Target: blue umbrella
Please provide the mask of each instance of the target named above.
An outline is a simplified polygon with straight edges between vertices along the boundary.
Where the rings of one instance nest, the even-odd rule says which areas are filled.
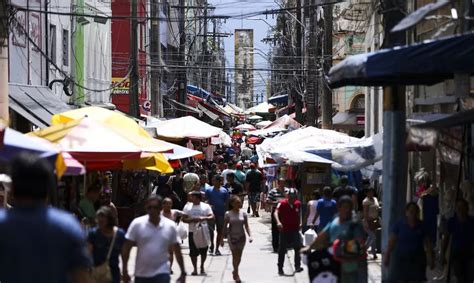
[[[40,143],[36,140],[12,129],[6,127],[4,138],[4,143],[3,147],[0,151],[0,160],[8,161],[14,157],[18,154],[22,152],[28,152],[40,155],[40,156],[49,160],[54,163],[58,154],[58,150],[53,147],[46,144]]]

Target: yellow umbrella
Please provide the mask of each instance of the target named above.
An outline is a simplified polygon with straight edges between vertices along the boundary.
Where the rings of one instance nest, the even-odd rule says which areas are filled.
[[[143,153],[142,150],[126,137],[118,133],[114,128],[92,120],[87,118],[56,125],[37,131],[29,133],[29,135],[40,137],[51,142],[58,144],[61,149],[70,153],[79,160],[83,161],[89,169],[94,170],[117,169],[142,169],[153,170],[165,173],[170,173],[174,171],[164,155],[160,153]],[[155,142],[160,145],[159,141]]]
[[[132,119],[121,113],[122,112],[113,111],[98,107],[85,107],[72,110],[57,114],[52,117],[52,125],[60,124],[84,118],[86,116],[91,119],[108,125],[114,127],[121,129],[126,129],[147,138],[150,138],[150,135]]]
[[[160,153],[155,154],[143,153],[140,159],[132,160],[125,160],[123,163],[123,170],[132,170],[143,169],[155,171],[168,174],[174,171],[172,167],[169,163],[164,155]]]
[[[73,121],[82,119],[86,117],[91,120],[98,122],[114,129],[118,133],[142,149],[143,151],[156,153],[161,152],[172,152],[173,148],[157,142],[139,125],[132,119],[121,113],[116,111],[113,111],[98,107],[84,107],[54,115],[52,118],[52,124],[54,125],[67,123]]]

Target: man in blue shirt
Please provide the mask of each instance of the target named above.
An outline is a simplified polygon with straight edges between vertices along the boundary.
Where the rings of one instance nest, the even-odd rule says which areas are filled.
[[[214,175],[213,180],[213,185],[212,189],[207,189],[205,193],[208,204],[212,207],[213,212],[215,216],[215,221],[210,223],[211,235],[211,248],[210,252],[213,253],[214,243],[214,227],[217,231],[216,243],[215,247],[216,247],[215,255],[219,256],[221,254],[219,250],[219,245],[218,240],[221,239],[221,235],[223,231],[224,222],[224,218],[228,205],[229,197],[229,193],[222,185],[222,175]]]
[[[47,206],[48,192],[55,189],[55,177],[51,165],[45,160],[36,155],[21,153],[11,163],[12,192],[14,199],[14,207],[10,210],[0,212],[0,283],[26,283],[33,282],[37,283],[74,282],[81,283],[90,281],[88,269],[91,265],[91,260],[87,251],[85,235],[76,219],[70,214]]]
[[[323,198],[317,201],[316,210],[316,214],[314,218],[315,222],[319,216],[320,220],[319,225],[317,229],[318,232],[322,231],[326,226],[326,225],[332,221],[337,211],[337,205],[336,201],[332,199],[332,192],[330,186],[323,187]]]

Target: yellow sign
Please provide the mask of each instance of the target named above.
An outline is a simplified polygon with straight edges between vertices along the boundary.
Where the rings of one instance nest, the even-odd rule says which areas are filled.
[[[129,90],[130,82],[128,78],[127,79],[121,78],[112,78],[112,82],[111,87],[112,87],[111,94],[114,95],[127,95],[129,94]]]

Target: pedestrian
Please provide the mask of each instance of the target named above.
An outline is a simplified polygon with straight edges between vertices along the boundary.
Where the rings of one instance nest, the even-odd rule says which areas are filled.
[[[111,207],[103,206],[97,212],[96,222],[97,226],[89,231],[88,236],[89,250],[93,259],[94,268],[92,273],[96,283],[109,283],[103,279],[103,270],[110,272],[111,278],[113,283],[120,283],[121,275],[119,267],[119,258],[125,239],[125,232],[121,229],[117,227],[117,218],[115,213]],[[104,265],[109,267],[109,270],[102,268]]]
[[[285,193],[285,182],[286,182],[284,178],[280,178],[277,183],[277,187],[270,190],[266,200],[268,204],[272,207],[271,214],[271,224],[272,238],[272,242],[273,252],[276,253],[278,252],[279,242],[279,235],[280,233],[278,229],[276,220],[274,216],[275,211],[277,206],[280,202],[286,198]]]
[[[200,182],[200,189],[203,193],[204,192],[208,189],[212,187],[208,184],[208,178],[207,174],[203,174],[199,176]]]
[[[349,179],[347,175],[343,175],[340,179],[340,184],[335,190],[334,189],[333,196],[335,200],[339,200],[342,196],[350,196],[353,202],[353,208],[356,212],[358,209],[358,192],[357,188],[353,187],[354,186],[349,185]]]
[[[290,242],[295,252],[295,272],[299,272],[303,271],[301,264],[301,257],[299,252],[302,246],[301,242],[300,229],[301,225],[300,220],[300,215],[301,203],[297,198],[298,191],[291,187],[286,194],[287,198],[279,202],[274,215],[280,234],[279,238],[278,261],[278,271],[279,275],[284,275],[283,267],[286,253]]]
[[[79,202],[79,211],[84,221],[92,226],[96,225],[95,224],[96,212],[95,204],[99,199],[102,188],[99,182],[95,182],[89,186],[86,193],[85,197]]]
[[[236,166],[235,175],[235,180],[243,186],[245,185],[246,175],[243,171],[243,167],[242,163],[238,163]]]
[[[256,167],[255,163],[250,163],[250,170],[246,174],[246,190],[248,194],[249,198],[249,202],[252,209],[253,217],[259,217],[259,206],[261,189],[263,178],[262,174]]]
[[[428,189],[422,193],[418,201],[418,204],[421,208],[422,221],[428,231],[431,242],[435,248],[437,241],[437,228],[438,224],[439,204],[439,198],[438,191],[432,184]]]
[[[316,208],[316,214],[313,220],[319,219],[319,224],[316,228],[316,230],[319,234],[328,224],[332,222],[337,212],[337,205],[336,201],[332,199],[332,192],[331,187],[325,186],[323,189],[323,198],[317,201]],[[313,222],[313,226],[317,226],[315,222]]]
[[[227,175],[235,172],[233,168],[234,168],[234,166],[233,162],[228,162],[227,164],[227,168],[226,168],[222,171],[221,175],[223,179],[223,185],[225,186],[227,183]]]
[[[454,274],[456,277],[458,283],[470,283],[474,282],[474,218],[468,214],[469,210],[468,202],[463,199],[459,199],[457,202],[455,216],[448,220],[446,234],[443,239],[443,243],[442,248],[445,255],[451,238],[451,260]]]
[[[224,240],[222,235],[227,234],[228,239],[228,243],[232,254],[233,270],[233,279],[237,282],[241,282],[239,274],[239,267],[242,257],[243,250],[245,246],[246,240],[246,236],[245,232],[247,232],[249,238],[249,242],[252,243],[253,239],[252,238],[251,233],[248,222],[248,216],[246,212],[241,211],[242,206],[242,202],[239,197],[234,195],[230,200],[230,209],[225,215],[225,220],[223,230],[219,239],[220,245],[223,246],[224,244]]]
[[[80,225],[73,215],[47,205],[48,192],[54,192],[56,180],[53,168],[49,162],[37,155],[25,153],[20,153],[10,163],[10,174],[12,181],[11,191],[14,203],[13,208],[6,210],[0,210],[0,283],[56,283],[65,282],[84,283],[91,282],[89,271],[91,264],[91,259],[87,251],[87,242]]]
[[[168,183],[167,183],[170,187],[172,192],[179,198],[179,204],[177,201],[175,204],[176,208],[181,209],[183,208],[187,201],[187,194],[185,191],[184,186],[184,182],[181,169],[178,168],[174,170],[175,175],[169,178]]]
[[[179,208],[182,201],[174,191],[172,191],[171,187],[167,184],[163,184],[161,192],[158,195],[163,199],[167,198],[171,199],[173,204],[172,209],[180,210]]]
[[[164,200],[163,198],[163,209],[161,213],[163,217],[167,218],[171,220],[176,224],[177,224],[182,215],[182,211],[176,209],[172,209],[173,205],[173,201],[169,198],[165,198]],[[173,274],[172,267],[174,259],[174,253],[171,249],[169,252],[170,266],[170,273]]]
[[[420,219],[420,210],[416,203],[411,202],[406,205],[405,212],[405,217],[397,222],[391,229],[388,247],[384,260],[384,266],[392,265],[392,270],[402,271],[404,272],[392,272],[389,279],[395,282],[422,282],[426,281],[426,271],[427,259],[429,260],[429,264],[432,270],[434,266],[434,255],[428,231],[423,225]]]
[[[193,190],[194,186],[198,185],[198,187],[200,183],[199,178],[200,177],[196,174],[196,170],[194,166],[190,166],[189,168],[189,172],[186,173],[183,178],[183,184],[185,193],[187,194]]]
[[[193,233],[196,231],[198,223],[199,224],[206,226],[207,222],[214,219],[214,215],[211,207],[207,204],[202,202],[202,196],[201,192],[191,192],[191,202],[186,205],[183,210],[183,222],[188,223],[189,225],[189,236],[188,234],[189,243],[190,255],[193,266],[193,271],[191,275],[197,275],[197,260],[198,256],[201,256],[201,275],[206,275],[204,265],[207,257],[207,253],[208,247],[198,249],[194,242]]]
[[[229,192],[222,185],[222,179],[221,175],[215,175],[213,181],[213,185],[212,189],[206,190],[205,195],[208,203],[211,207],[214,215],[214,219],[210,222],[210,226],[211,244],[210,253],[213,254],[214,250],[214,231],[218,232],[215,239],[216,242],[215,249],[215,255],[220,256],[221,254],[219,250],[219,241],[224,223],[224,217],[227,210],[229,198]]]
[[[317,205],[320,198],[321,200],[321,196],[318,189],[312,191],[311,199],[307,203],[307,207],[303,223],[305,223],[307,227],[304,227],[304,232],[309,229],[312,229],[316,231],[316,227],[318,227],[320,222],[320,218],[319,215],[316,219],[317,209]]]
[[[180,282],[185,282],[186,275],[182,253],[178,238],[177,228],[173,221],[165,217],[161,217],[162,207],[162,197],[154,195],[148,198],[145,205],[147,214],[134,219],[130,225],[125,236],[126,240],[123,249],[122,256],[123,262],[122,266],[123,280],[126,283],[130,282],[130,276],[128,272],[128,264],[131,248],[136,245],[137,249],[135,267],[135,283],[169,283],[171,279],[170,277],[169,250],[173,250],[181,271]]]
[[[354,217],[353,208],[353,202],[351,197],[347,196],[342,196],[337,203],[337,210],[338,216],[333,219],[318,235],[311,245],[302,249],[303,253],[311,249],[316,249],[321,250],[330,247],[330,253],[335,257],[342,257],[338,259],[341,263],[341,270],[338,282],[349,283],[358,283],[367,282],[367,263],[365,257],[365,253],[364,244],[366,240],[365,232],[361,223]],[[350,246],[352,247],[351,251],[355,255],[359,255],[359,258],[344,259],[343,256],[339,253],[344,253]],[[334,243],[344,244],[348,245],[340,248],[338,244],[334,249]]]
[[[243,189],[242,185],[235,181],[235,174],[233,173],[229,173],[227,176],[227,184],[224,186],[232,196],[237,196],[242,199],[240,200],[243,202],[244,189]]]
[[[107,206],[105,207],[110,207],[114,214],[117,219],[118,215],[117,209],[115,205],[112,201],[112,192],[110,188],[104,188],[100,194],[99,200],[100,206],[100,207]]]
[[[364,218],[363,224],[368,236],[367,239],[366,247],[371,247],[371,252],[375,261],[377,258],[376,231],[381,227],[379,214],[380,210],[379,202],[375,196],[375,190],[373,187],[369,187],[366,191],[366,198],[364,199],[362,204],[363,208],[363,220]]]

